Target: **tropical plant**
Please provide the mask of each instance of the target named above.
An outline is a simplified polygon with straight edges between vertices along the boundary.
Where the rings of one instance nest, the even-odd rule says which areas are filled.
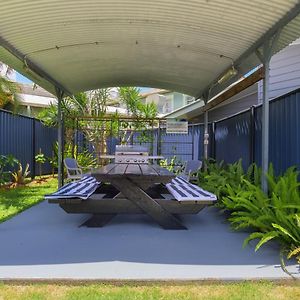
[[[11,110],[11,109],[15,112],[17,111],[19,104],[19,100],[18,93],[20,90],[19,86],[16,83],[9,80],[6,77],[0,76],[0,108],[3,108]],[[7,67],[7,72],[11,72],[11,68]],[[4,66],[3,65],[0,61],[0,67]]]
[[[40,180],[42,176],[42,165],[46,162],[46,158],[44,154],[42,152],[41,154],[41,149],[40,149],[38,154],[35,156],[35,160],[38,164],[39,166],[39,170]]]
[[[252,240],[259,239],[255,251],[259,250],[264,244],[272,240],[277,241],[281,246],[281,256],[286,253],[288,258],[295,257],[300,261],[300,197],[298,177],[298,173],[294,167],[290,168],[281,176],[275,176],[273,168],[271,164],[267,176],[269,189],[268,193],[264,193],[261,188],[261,170],[254,164],[250,166],[246,172],[243,171],[241,161],[230,165],[218,164],[214,162],[209,162],[207,171],[199,174],[199,184],[204,188],[213,192],[218,195],[219,202],[218,206],[230,212],[229,220],[232,226],[236,230],[254,230],[244,242],[244,247]],[[282,259],[283,269],[285,268]]]
[[[106,153],[106,147],[107,149],[106,141],[108,136],[113,134],[114,135],[117,130],[116,121],[116,115],[113,116],[111,121],[104,120],[106,113],[108,103],[110,103],[110,94],[111,89],[99,89],[84,93],[79,93],[71,97],[64,98],[62,102],[62,111],[64,115],[65,140],[72,145],[72,157],[74,156],[75,148],[75,129],[80,130],[92,145],[96,153]],[[57,126],[57,119],[58,110],[56,102],[48,108],[42,111],[39,115],[39,117],[46,126]],[[88,116],[90,118],[84,118]]]
[[[21,163],[19,163],[19,169],[16,171],[12,173],[12,175],[13,181],[15,186],[23,185],[25,184],[25,180],[28,176],[30,173],[29,168],[29,164],[27,163],[24,171]]]
[[[87,170],[93,168],[97,167],[97,160],[92,153],[91,153],[87,150],[78,151],[78,147],[79,146],[75,145],[75,150],[73,154],[73,145],[71,144],[66,144],[64,148],[64,157],[74,157],[77,161],[80,166]],[[58,155],[58,143],[56,142],[53,147],[53,156],[49,158],[48,159],[54,169],[57,169]]]
[[[10,155],[0,155],[0,185],[2,185],[6,184],[11,181],[11,173],[13,173],[9,170],[7,169],[10,167],[14,167],[18,162],[18,161],[14,156]]]
[[[157,108],[154,103],[150,103],[146,104],[142,103],[139,89],[135,87],[119,87],[119,94],[121,102],[125,105],[128,115],[132,117],[132,120],[124,121],[121,123],[122,129],[121,144],[128,144],[131,140],[133,138],[133,134],[138,132],[137,140],[141,143],[152,142],[153,136],[151,130],[155,125],[155,119],[157,115]]]
[[[182,169],[184,165],[185,164],[181,161],[175,156],[174,156],[170,159],[164,159],[160,160],[159,164],[163,167],[176,174],[180,172]]]

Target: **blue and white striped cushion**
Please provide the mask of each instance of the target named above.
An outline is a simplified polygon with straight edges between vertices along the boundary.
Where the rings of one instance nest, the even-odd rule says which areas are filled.
[[[77,198],[86,199],[95,192],[95,191],[98,187],[100,183],[101,182],[97,182],[95,178],[91,176],[87,175],[88,176],[85,176],[81,179],[77,181],[71,182],[64,186],[59,189],[54,193],[49,195],[45,195],[45,199],[47,200],[52,199],[60,199]]]
[[[176,200],[181,201],[185,201],[189,200],[196,201],[216,201],[217,199],[216,195],[204,190],[198,186],[193,184],[189,183],[183,179],[177,177],[171,181],[173,182],[166,185],[166,186],[170,193],[174,196]]]
[[[172,179],[172,183],[175,184],[189,184],[189,182],[180,176],[175,177],[177,178]]]

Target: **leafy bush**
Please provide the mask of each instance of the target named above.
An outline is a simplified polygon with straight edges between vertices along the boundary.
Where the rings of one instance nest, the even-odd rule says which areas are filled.
[[[181,171],[184,165],[176,156],[174,156],[170,159],[168,159],[160,160],[159,165],[167,169],[172,172],[177,173]]]
[[[205,189],[217,195],[219,200],[218,205],[220,207],[227,208],[223,204],[222,200],[224,196],[227,196],[229,191],[232,190],[236,191],[237,190],[244,189],[245,184],[243,179],[246,179],[256,185],[260,185],[261,175],[261,171],[255,164],[251,164],[246,172],[244,171],[241,160],[233,164],[226,164],[222,161],[218,163],[211,159],[206,162],[207,169],[199,172],[198,173],[198,184]]]
[[[88,150],[84,150],[78,153],[78,149],[76,145],[72,146],[71,144],[67,144],[64,148],[64,157],[74,157],[77,161],[79,165],[85,169],[89,169],[93,168],[97,166],[97,159]],[[58,155],[58,143],[55,143],[53,149],[53,157],[48,158],[48,160],[51,164],[53,168],[57,169]]]
[[[248,244],[250,240],[259,239],[255,249],[256,251],[264,244],[271,240],[279,242],[283,253],[287,253],[289,258],[295,256],[300,263],[300,197],[298,177],[298,173],[294,167],[288,169],[283,176],[275,176],[272,165],[271,164],[267,175],[269,190],[267,194],[262,191],[261,186],[261,170],[254,164],[250,166],[246,172],[243,171],[241,160],[231,165],[209,161],[207,165],[207,171],[198,173],[199,185],[202,187],[216,194],[219,200],[218,206],[230,212],[229,220],[232,226],[235,230],[246,229],[254,230],[244,242],[244,246]]]
[[[18,162],[18,161],[14,156],[10,155],[0,155],[0,185],[6,184],[7,183],[11,181],[11,171],[7,170],[10,167],[14,167]]]

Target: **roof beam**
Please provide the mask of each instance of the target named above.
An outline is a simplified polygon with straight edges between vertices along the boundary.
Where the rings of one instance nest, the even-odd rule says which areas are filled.
[[[264,44],[266,40],[270,40],[275,34],[276,36],[277,31],[280,30],[300,14],[300,0],[298,0],[298,3],[277,22],[266,32],[251,46],[237,59],[234,62],[234,66],[238,69],[239,65],[247,58],[252,54]],[[217,79],[212,82],[204,89],[199,92],[196,98],[196,99],[202,97],[202,95],[207,93],[215,83],[218,78],[221,78],[224,73],[225,75],[232,66],[229,66],[231,67],[227,69],[218,76]]]
[[[213,108],[237,94],[261,80],[264,79],[264,68],[262,67],[250,75],[229,89],[210,101],[204,106],[203,105],[202,111],[204,112]]]
[[[44,79],[50,83],[56,88],[63,91],[66,94],[71,96],[72,94],[69,90],[65,88],[62,84],[57,81],[50,75],[34,63],[24,54],[7,41],[1,36],[0,37],[0,45],[13,55],[15,57],[19,60],[22,61],[23,64],[28,67],[30,71],[31,71],[40,77]]]

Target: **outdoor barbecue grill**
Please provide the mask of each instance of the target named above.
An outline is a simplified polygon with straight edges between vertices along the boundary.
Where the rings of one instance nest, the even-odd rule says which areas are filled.
[[[134,145],[118,145],[116,146],[115,157],[115,163],[138,164],[136,163],[143,164],[148,164],[149,162],[149,153],[147,148],[142,146]]]

